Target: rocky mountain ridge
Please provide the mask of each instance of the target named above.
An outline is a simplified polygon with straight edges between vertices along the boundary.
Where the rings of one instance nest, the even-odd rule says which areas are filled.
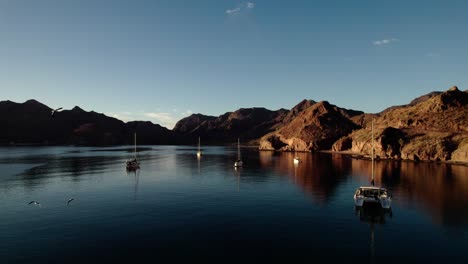
[[[267,150],[292,151],[314,151],[330,149],[333,143],[341,137],[350,133],[359,127],[346,116],[346,110],[337,107],[325,101],[316,103],[312,104],[301,111],[296,113],[289,121],[284,123],[274,131],[262,137],[260,141],[260,150]]]
[[[107,145],[132,144],[133,133],[138,133],[138,144],[195,144],[200,136],[204,144],[233,144],[239,137],[243,144],[256,145],[261,150],[286,151],[316,151],[329,150],[356,154],[365,156],[371,154],[371,124],[374,119],[375,135],[375,152],[378,158],[397,159],[468,162],[468,92],[460,90],[455,86],[443,92],[432,92],[417,98],[405,105],[393,106],[375,114],[341,108],[325,101],[303,100],[291,109],[269,110],[261,107],[243,108],[217,116],[194,114],[178,121],[172,131],[151,122],[136,121],[127,123],[92,111],[88,112],[76,106],[72,109],[59,112],[51,117],[51,108],[34,100],[18,103],[7,101],[0,102],[0,122],[7,128],[0,131],[0,144],[46,144]]]
[[[273,130],[276,125],[280,124],[290,111],[289,110],[281,109],[274,111],[263,108],[242,108],[232,112],[228,112],[218,117],[207,116],[199,114],[193,114],[177,122],[173,131],[188,140],[195,142],[197,137],[201,137],[203,142],[211,144],[219,144],[236,142],[239,137],[243,143],[255,144],[256,140],[267,133]]]

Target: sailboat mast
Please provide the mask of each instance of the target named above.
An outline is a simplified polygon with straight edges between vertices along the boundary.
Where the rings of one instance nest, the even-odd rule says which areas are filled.
[[[134,133],[134,157],[136,161],[136,133]]]
[[[372,119],[372,150],[371,154],[372,156],[371,158],[373,162],[374,159],[374,119]]]
[[[198,152],[200,152],[200,138],[199,136],[198,148]]]
[[[372,150],[371,155],[372,155],[371,159],[372,163],[372,185],[374,185],[374,117],[372,120]]]
[[[240,153],[240,140],[238,137],[238,160],[242,159],[241,158]]]

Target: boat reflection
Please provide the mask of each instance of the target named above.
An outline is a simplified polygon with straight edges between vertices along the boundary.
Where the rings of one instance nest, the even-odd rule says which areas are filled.
[[[201,154],[199,155],[197,155],[197,167],[198,175],[201,175]]]
[[[280,153],[268,152],[260,152],[259,160],[261,168],[268,169],[272,169],[276,171],[281,175],[287,175],[291,177],[292,181],[302,189],[305,194],[311,195],[313,200],[320,204],[327,204],[329,200],[335,196],[337,189],[341,183],[344,183],[351,167],[351,160],[344,158],[340,155],[314,154],[306,152],[298,152],[295,154],[291,152]],[[301,162],[297,164],[292,162],[295,156],[299,157]]]
[[[140,169],[138,168],[139,169],[126,170],[126,174],[133,179],[134,183],[134,200],[137,200],[138,197],[137,197],[139,185],[140,175]]]
[[[393,217],[393,213],[392,209],[385,209],[380,206],[376,204],[372,204],[361,207],[355,207],[355,215],[359,217],[360,221],[363,222],[374,224],[385,224],[387,218],[391,218]]]
[[[240,189],[240,181],[241,177],[242,167],[234,167],[234,174],[236,178],[237,182],[237,190],[239,193]]]
[[[393,213],[391,209],[384,209],[378,205],[372,204],[366,206],[360,207],[355,207],[355,215],[359,217],[359,220],[363,223],[369,224],[370,235],[369,242],[370,250],[369,248],[370,253],[369,255],[370,259],[370,263],[376,263],[375,254],[375,225],[385,225],[387,218],[393,218]]]

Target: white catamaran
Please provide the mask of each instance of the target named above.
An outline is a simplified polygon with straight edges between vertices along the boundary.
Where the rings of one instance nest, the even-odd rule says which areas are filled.
[[[371,182],[372,186],[362,186],[357,189],[354,195],[355,206],[360,207],[364,206],[366,204],[380,204],[381,207],[385,209],[390,209],[391,205],[392,197],[390,193],[384,188],[374,186],[374,120],[372,120],[372,150],[371,154],[372,168],[372,178]]]
[[[240,140],[238,137],[238,159],[235,161],[234,166],[235,167],[242,167],[243,165],[243,161],[241,160],[240,145]]]
[[[139,162],[136,155],[137,154],[136,147],[136,132],[134,135],[134,158],[132,160],[128,160],[126,163],[126,169],[129,170],[134,170],[139,168]]]

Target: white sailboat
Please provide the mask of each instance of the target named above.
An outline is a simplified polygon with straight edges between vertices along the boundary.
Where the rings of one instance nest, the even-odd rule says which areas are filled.
[[[295,158],[294,156],[293,163],[295,164],[299,164],[301,162],[300,158],[296,156]]]
[[[198,145],[197,157],[201,157],[202,154],[201,149],[200,137],[199,136]]]
[[[132,160],[128,160],[126,163],[126,169],[129,170],[134,170],[139,168],[139,162],[136,155],[137,154],[136,147],[136,132],[134,135],[134,158]]]
[[[235,167],[242,167],[243,165],[243,161],[241,160],[240,145],[240,140],[238,137],[238,159],[235,161],[234,166]]]
[[[355,206],[360,207],[364,206],[364,204],[380,204],[381,207],[385,209],[390,209],[391,205],[392,197],[390,193],[384,188],[374,186],[374,119],[372,119],[372,149],[371,153],[372,169],[372,178],[371,182],[372,186],[362,186],[357,189],[354,195]]]
[[[293,160],[293,163],[297,165],[298,164],[302,161],[300,159],[297,155],[295,150],[295,156]]]

